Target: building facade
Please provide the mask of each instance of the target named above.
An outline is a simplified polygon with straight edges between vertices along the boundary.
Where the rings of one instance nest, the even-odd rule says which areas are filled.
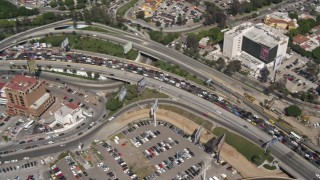
[[[227,58],[233,59],[240,55],[244,52],[248,54],[258,60],[266,64],[272,62],[276,57],[280,56],[285,57],[287,49],[289,38],[278,31],[266,25],[261,23],[255,24],[248,22],[235,27],[229,31],[226,32],[224,36],[223,53]]]
[[[32,77],[17,75],[8,82],[5,87],[5,92],[7,100],[6,107],[6,113],[11,116],[17,115],[35,118],[37,118],[48,108],[54,103],[55,99],[51,94],[47,92],[45,86],[44,82]]]
[[[54,113],[55,118],[55,122],[52,125],[52,126],[58,123],[64,125],[62,126],[66,126],[74,124],[86,118],[84,116],[82,113],[82,111],[76,104],[70,103],[69,103],[64,106],[63,106],[58,110]]]

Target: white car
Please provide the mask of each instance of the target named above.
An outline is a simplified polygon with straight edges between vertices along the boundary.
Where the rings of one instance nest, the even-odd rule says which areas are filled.
[[[29,159],[29,157],[25,157],[22,159],[27,160]]]
[[[53,141],[49,141],[48,144],[53,144],[54,142]]]

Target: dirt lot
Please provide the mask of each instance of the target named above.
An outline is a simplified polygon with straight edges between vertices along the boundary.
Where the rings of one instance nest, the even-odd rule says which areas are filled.
[[[248,161],[239,153],[232,147],[226,144],[225,144],[221,152],[221,157],[224,159],[236,169],[240,172],[243,178],[254,177],[264,177],[268,176],[287,177],[285,174],[278,170],[270,171],[262,168],[258,168],[250,162]],[[160,108],[157,112],[157,118],[162,120],[167,121],[173,124],[189,133],[191,133],[200,126],[190,120],[180,115]],[[120,119],[116,121],[116,123],[123,124],[127,124],[136,120],[149,118],[149,109],[143,109],[139,110],[125,114]],[[201,141],[204,142],[208,141],[212,136],[212,135],[208,133],[204,133],[204,136],[201,137]]]
[[[116,146],[119,150],[121,148],[122,156],[123,154],[123,159],[125,160],[129,167],[130,170],[131,168],[133,172],[137,172],[136,173],[140,180],[141,179],[152,173],[156,170],[154,166],[148,161],[147,160],[137,148],[133,146],[133,144],[125,138],[121,138],[119,142],[120,142],[118,146],[114,144],[113,145],[115,148]],[[122,143],[126,143],[125,148],[123,148],[119,147]]]

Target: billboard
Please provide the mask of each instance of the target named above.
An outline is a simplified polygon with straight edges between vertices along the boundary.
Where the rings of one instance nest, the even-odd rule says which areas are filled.
[[[127,54],[132,48],[132,44],[133,43],[129,42],[123,46],[124,50],[124,54]]]
[[[123,86],[120,91],[119,94],[119,101],[123,101],[127,94],[127,88],[124,86]]]
[[[142,79],[138,81],[137,86],[137,90],[139,94],[142,93],[142,92],[145,88],[146,86],[146,82],[144,76]]]
[[[70,49],[69,41],[67,37],[61,44],[61,48],[65,50],[65,51],[69,51]]]
[[[267,47],[262,47],[260,53],[260,59],[266,61],[267,61],[269,56],[269,48]]]
[[[27,65],[29,72],[30,73],[34,73],[37,67],[36,62],[34,59],[30,59],[28,60],[27,61]]]
[[[154,114],[157,110],[158,108],[158,98],[153,105],[152,107],[153,111]]]
[[[274,71],[278,70],[281,66],[282,62],[282,58],[283,60],[282,56],[277,56],[279,57],[276,57],[274,64]]]

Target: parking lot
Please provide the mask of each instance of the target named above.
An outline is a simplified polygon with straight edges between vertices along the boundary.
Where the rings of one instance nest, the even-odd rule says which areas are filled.
[[[221,165],[216,165],[213,158],[205,152],[203,146],[195,145],[191,142],[191,136],[185,133],[180,129],[168,123],[163,122],[159,122],[158,126],[154,127],[150,120],[134,124],[121,132],[118,136],[121,137],[113,137],[113,141],[109,144],[114,148],[105,147],[116,159],[118,154],[129,167],[129,172],[136,174],[139,178],[150,179],[177,179],[181,178],[188,179],[200,179],[200,175],[204,167],[204,163],[207,163],[208,167],[216,167],[213,174],[210,169],[207,174],[210,175],[220,176],[220,174],[226,174],[229,179],[239,179],[240,177],[231,173],[231,172],[219,167]],[[117,169],[116,172],[122,172],[128,170],[125,168],[122,170]],[[104,151],[102,145],[99,149],[102,154]],[[114,154],[115,151],[117,155]]]
[[[42,167],[38,160],[33,159],[25,158],[26,159],[21,161],[15,160],[7,161],[0,165],[0,173],[1,179],[15,179],[13,178],[20,179],[40,179],[41,173],[40,172],[42,168]]]
[[[148,2],[139,4],[135,10],[134,14],[137,14],[138,11],[143,10],[147,13],[145,13],[145,18],[150,18],[153,23],[159,22],[158,26],[164,27],[187,26],[191,26],[195,24],[200,22],[200,18],[203,14],[203,10],[197,8],[199,7],[196,6],[186,1],[163,0],[161,0],[160,3]],[[182,21],[180,23],[178,19],[178,18],[180,16]]]

